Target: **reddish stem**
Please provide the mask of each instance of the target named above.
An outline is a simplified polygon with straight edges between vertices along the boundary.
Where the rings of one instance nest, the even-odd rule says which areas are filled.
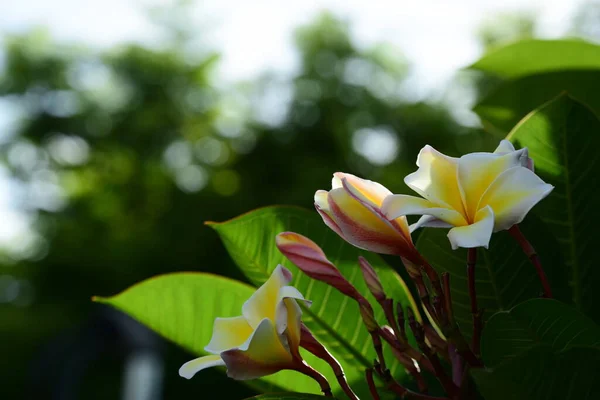
[[[441,397],[431,396],[414,392],[404,387],[396,381],[394,380],[389,371],[382,371],[378,365],[375,365],[375,369],[384,381],[389,389],[398,395],[401,399],[422,400],[450,400],[446,397]]]
[[[519,225],[513,225],[508,231],[519,244],[528,258],[529,258],[535,268],[542,285],[544,293],[544,298],[553,298],[551,288],[544,270],[541,264],[539,257],[531,244],[525,237],[518,226]]]
[[[326,378],[320,373],[309,365],[304,361],[298,360],[294,366],[294,370],[310,377],[317,381],[320,386],[322,392],[325,397],[333,397],[330,386]]]
[[[345,374],[341,365],[333,355],[315,338],[307,327],[303,324],[301,327],[301,339],[300,346],[304,348],[314,355],[322,359],[328,363],[334,372],[340,386],[349,399],[354,400],[360,400],[358,398],[349,385],[346,379]]]
[[[481,316],[477,304],[475,281],[475,269],[477,257],[477,248],[469,248],[467,254],[467,263],[468,285],[471,311],[473,320],[473,332],[472,345],[473,351],[477,356],[479,353],[479,345],[482,326],[481,325]]]
[[[366,375],[366,379],[368,384],[369,390],[373,399],[374,400],[380,400],[380,397],[377,391],[377,389],[374,382],[373,375],[373,370],[374,369],[370,368],[365,371]]]

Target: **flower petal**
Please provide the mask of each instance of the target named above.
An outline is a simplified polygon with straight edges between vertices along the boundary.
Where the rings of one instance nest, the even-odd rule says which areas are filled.
[[[489,206],[494,210],[495,220],[494,231],[498,231],[508,229],[512,226],[521,222],[532,207],[548,195],[553,189],[553,185],[547,184],[529,169],[522,167],[514,167],[501,174],[492,184],[481,198],[480,207]]]
[[[351,191],[354,196],[362,202],[369,204],[374,207],[379,208],[386,197],[392,194],[386,187],[376,182],[359,178],[351,174],[343,173],[338,173],[334,174],[341,180],[342,184],[347,190]]]
[[[343,238],[344,237],[343,233],[340,228],[335,222],[331,216],[328,212],[321,209],[315,202],[315,207],[325,224],[337,234]],[[329,206],[326,207],[329,208]]]
[[[505,139],[500,142],[500,143],[494,152],[494,154],[498,154],[502,155],[508,153],[517,151],[511,142]],[[521,165],[533,171],[534,171],[534,164],[533,159],[529,158],[527,151],[527,156],[521,158]]]
[[[342,184],[344,188],[350,195],[375,214],[381,214],[381,207],[385,199],[393,194],[388,189],[378,183],[371,181],[361,179],[349,174],[344,174],[345,176],[342,180]],[[407,242],[412,243],[409,227],[405,216],[401,216],[390,220],[392,226],[404,236]]]
[[[410,231],[413,232],[417,229],[422,227],[441,228],[449,228],[453,227],[452,225],[447,223],[432,216],[428,215],[424,215],[415,223],[410,225]]]
[[[431,201],[408,195],[393,195],[387,197],[383,204],[382,211],[387,218],[396,218],[402,215],[430,215],[453,226],[462,226],[468,223],[461,214],[456,210],[440,207]]]
[[[505,171],[513,167],[522,165],[522,162],[526,162],[527,156],[527,148],[501,155],[490,153],[474,153],[468,154],[460,158],[458,162],[458,179],[466,210],[466,215],[470,222],[474,220],[476,214],[479,210],[478,206],[481,198],[487,189],[498,176]]]
[[[314,199],[314,203],[317,207],[326,212],[330,211],[329,210],[328,199],[329,192],[324,190],[319,190],[315,192]]]
[[[253,332],[253,328],[249,324],[247,320],[242,316],[237,317],[227,318],[216,318],[213,327],[213,332],[212,337],[209,343],[204,349],[207,353],[218,354],[224,351],[241,346],[249,339]]]
[[[476,214],[475,223],[466,226],[456,227],[450,230],[448,236],[453,250],[459,247],[466,248],[481,247],[488,248],[494,225],[494,213],[491,207],[488,206],[482,209]]]
[[[460,212],[464,209],[457,179],[457,171],[458,159],[444,155],[427,144],[420,152],[418,156],[417,163],[419,169],[415,172],[405,177],[404,182],[412,189],[423,197],[443,208],[452,208]]]
[[[235,349],[226,351],[220,354],[227,367],[227,375],[233,379],[242,380],[253,379],[268,375],[291,366],[292,362],[292,356],[283,345],[274,325],[271,320],[265,318],[259,323],[250,340],[247,349]]]
[[[388,254],[406,254],[414,252],[414,247],[411,242],[382,215],[375,213],[370,209],[351,196],[344,188],[341,188],[330,191],[328,199],[332,218],[343,233],[342,237],[354,246],[367,250],[379,253]]]
[[[278,296],[275,321],[277,332],[278,334],[282,334],[288,328],[289,322],[288,314],[289,310],[287,305],[294,303],[297,305],[296,300],[302,301],[305,305],[309,306],[313,303],[305,299],[301,293],[293,286],[285,286],[280,289]],[[299,308],[292,307],[292,311],[299,311],[298,319],[302,314],[301,309]],[[288,302],[284,301],[286,300],[291,300]]]
[[[202,370],[210,367],[219,366],[223,366],[226,364],[219,355],[209,355],[192,360],[182,365],[179,370],[179,375],[187,379],[191,379],[196,373]]]
[[[513,145],[509,140],[503,139],[498,146],[494,151],[495,154],[501,154],[508,153],[516,151]]]
[[[274,270],[268,280],[243,304],[242,313],[252,328],[256,328],[261,321],[266,317],[274,322],[278,300],[279,292],[281,288],[288,285],[292,278],[291,272],[279,264]]]

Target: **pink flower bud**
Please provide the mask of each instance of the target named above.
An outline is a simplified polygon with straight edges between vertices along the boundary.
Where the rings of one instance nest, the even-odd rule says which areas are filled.
[[[359,262],[363,276],[369,290],[373,295],[378,302],[383,302],[386,298],[386,296],[380,280],[376,272],[373,268],[364,257],[360,256],[359,258]]]
[[[276,236],[276,244],[281,253],[286,257],[308,276],[312,278],[323,282],[335,288],[344,294],[357,300],[364,298],[349,281],[345,279],[339,271],[328,259],[320,247],[311,240],[304,236],[293,232],[282,232]]]

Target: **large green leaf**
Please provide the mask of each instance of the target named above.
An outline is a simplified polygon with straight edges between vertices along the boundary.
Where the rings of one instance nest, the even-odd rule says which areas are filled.
[[[482,119],[484,124],[488,130],[504,135],[529,112],[565,91],[586,102],[595,112],[600,112],[600,98],[597,94],[600,89],[600,46],[578,40],[524,40],[495,50],[487,54],[469,68],[487,72],[505,80],[500,85],[477,104],[474,110]]]
[[[474,379],[480,392],[486,400],[545,400],[549,399],[572,400],[594,400],[600,398],[600,350],[596,348],[582,347],[572,347],[565,351],[556,353],[551,347],[542,345],[533,348],[517,357],[506,361],[492,369],[475,369],[471,371],[471,375]]]
[[[530,349],[539,345],[546,345],[556,352],[579,346],[586,346],[595,347],[600,351],[600,328],[589,319],[568,305],[552,299],[532,299],[518,305],[509,311],[505,311],[494,314],[486,324],[482,337],[482,356],[486,366],[493,367],[506,360],[511,359]]]
[[[600,69],[600,46],[580,40],[564,39],[562,40],[523,40],[491,51],[471,66],[469,68],[493,74],[503,78],[514,78],[546,72],[572,70]]]
[[[519,246],[505,230],[493,235],[488,250],[479,248],[475,272],[478,307],[484,309],[484,321],[497,311],[510,309],[524,300],[539,296],[542,288],[534,268]],[[422,231],[416,246],[438,272],[448,272],[450,276],[454,315],[463,333],[467,338],[471,337],[473,328],[468,291],[466,267],[466,249],[451,250],[446,229],[431,228]],[[540,257],[556,298],[568,299],[570,294],[565,271],[558,244],[542,222],[534,216],[530,214],[521,225],[521,229],[533,245],[540,250]]]
[[[535,211],[558,240],[562,249],[566,265],[569,269],[574,301],[578,308],[597,322],[600,322],[600,292],[593,285],[600,280],[600,253],[597,248],[596,235],[600,222],[600,215],[597,211],[598,197],[597,189],[600,185],[600,121],[587,107],[566,95],[562,95],[532,113],[511,132],[508,139],[518,147],[528,147],[530,155],[535,163],[536,173],[547,182],[555,186],[553,192],[536,207]],[[542,256],[551,250],[544,246],[537,249]]]
[[[223,223],[209,223],[219,234],[229,253],[250,281],[256,285],[262,284],[278,264],[282,264],[291,270],[294,275],[293,285],[301,291],[307,299],[313,300],[313,306],[305,312],[304,321],[318,339],[337,355],[345,368],[349,381],[364,382],[364,368],[371,366],[375,356],[370,337],[363,325],[356,303],[327,285],[309,278],[303,274],[280,253],[275,244],[275,238],[278,233],[285,231],[293,231],[309,237],[322,247],[329,258],[358,290],[373,300],[362,278],[357,259],[360,254],[366,257],[377,271],[388,294],[406,307],[416,308],[414,301],[404,282],[379,256],[359,250],[343,241],[334,233],[324,225],[317,213],[295,207],[268,207],[253,211]],[[404,370],[388,351],[386,359],[393,374],[401,380],[408,379]],[[383,314],[379,307],[375,307],[377,320],[384,321]]]
[[[532,110],[542,105],[551,99],[566,91],[587,104],[598,114],[600,113],[600,66],[598,70],[563,71],[543,73],[519,78],[503,83],[474,107],[474,111],[480,116],[486,129],[492,132],[504,136],[524,117]]]
[[[204,348],[211,338],[213,323],[216,317],[229,317],[241,315],[242,304],[251,296],[255,289],[248,285],[224,277],[203,273],[173,273],[145,280],[112,297],[95,297],[95,301],[108,304],[126,313],[160,334],[167,339],[185,348],[195,355],[206,355]],[[283,371],[249,383],[261,391],[280,391],[284,390],[319,393],[320,389],[312,379],[293,371]],[[325,373],[332,383],[336,378],[330,373],[327,365],[309,354],[305,357],[309,363]]]

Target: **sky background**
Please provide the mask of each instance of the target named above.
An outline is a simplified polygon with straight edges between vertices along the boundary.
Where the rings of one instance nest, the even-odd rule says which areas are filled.
[[[326,9],[348,20],[352,27],[352,37],[361,48],[384,41],[397,45],[412,64],[412,74],[409,81],[414,95],[418,97],[434,97],[450,80],[457,70],[475,61],[482,52],[475,35],[483,22],[493,20],[495,15],[518,11],[535,14],[537,23],[537,36],[548,38],[560,37],[567,34],[573,15],[584,0],[421,0],[417,1],[397,0],[284,0],[198,0],[189,16],[198,28],[200,41],[223,55],[217,73],[220,80],[225,84],[254,78],[267,71],[274,71],[284,74],[293,74],[298,63],[293,47],[293,30],[298,26],[312,21],[319,12]],[[0,35],[25,32],[37,26],[46,26],[56,40],[107,48],[124,42],[137,41],[151,46],[160,44],[162,39],[156,27],[148,18],[148,7],[170,4],[169,0],[0,0]],[[28,218],[18,210],[19,188],[8,180],[4,171],[0,167],[0,244],[23,245],[31,239]],[[6,129],[17,116],[8,104],[0,99],[0,129]]]

